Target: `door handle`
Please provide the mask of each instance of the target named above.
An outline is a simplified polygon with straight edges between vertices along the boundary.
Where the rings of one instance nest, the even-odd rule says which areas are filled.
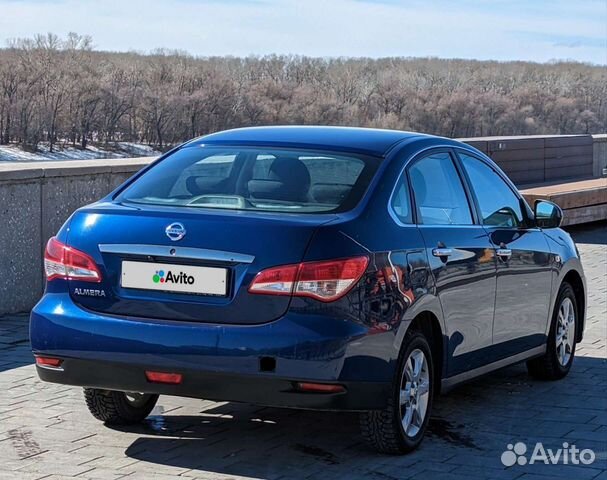
[[[501,259],[505,261],[506,261],[510,259],[512,255],[512,253],[511,249],[505,248],[498,248],[496,251],[497,256]]]
[[[440,247],[438,248],[434,248],[432,251],[433,256],[438,257],[448,257],[452,255],[452,249],[444,247]]]

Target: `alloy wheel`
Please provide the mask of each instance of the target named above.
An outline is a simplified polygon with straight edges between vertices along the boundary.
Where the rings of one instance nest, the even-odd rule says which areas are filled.
[[[429,364],[423,351],[419,349],[416,349],[411,352],[406,360],[400,390],[400,409],[402,426],[406,436],[413,437],[418,434],[424,423],[427,412],[429,400],[430,384]]]
[[[557,318],[556,333],[556,350],[558,361],[562,366],[566,366],[569,362],[573,351],[575,339],[575,311],[574,306],[570,298],[564,298],[560,306]]]

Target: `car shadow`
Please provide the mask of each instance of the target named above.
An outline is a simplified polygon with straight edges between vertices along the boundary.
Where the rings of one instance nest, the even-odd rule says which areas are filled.
[[[29,319],[28,315],[22,314],[17,315],[0,316],[0,372],[14,369],[35,363],[31,350],[29,340]]]
[[[147,463],[171,467],[171,473],[191,470],[264,479],[302,477],[311,478],[350,477],[353,473],[383,479],[400,478],[399,469],[408,466],[407,476],[420,472],[450,471],[468,461],[474,466],[483,458],[487,468],[501,470],[500,456],[507,444],[516,441],[542,441],[558,445],[569,438],[575,439],[576,420],[599,418],[607,408],[607,397],[592,387],[607,376],[607,359],[582,357],[577,358],[569,377],[557,382],[536,381],[527,376],[525,365],[512,366],[462,386],[436,399],[427,435],[419,450],[410,455],[395,457],[378,455],[365,445],[358,431],[358,417],[356,413],[314,412],[274,408],[265,408],[233,403],[215,404],[197,414],[178,414],[179,409],[165,413],[161,406],[140,426],[119,428],[140,435],[125,451],[126,456]],[[580,394],[585,402],[579,406]],[[570,408],[578,404],[575,412]]]
[[[607,242],[607,221],[599,221],[591,223],[573,226],[567,226],[563,228],[572,236],[573,240],[577,243],[600,245],[605,245]]]

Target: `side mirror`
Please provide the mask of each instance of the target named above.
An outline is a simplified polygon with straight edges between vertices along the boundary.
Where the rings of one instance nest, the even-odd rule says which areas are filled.
[[[552,202],[544,200],[537,200],[534,205],[534,209],[535,223],[537,227],[547,229],[554,228],[558,228],[561,224],[563,217],[563,212],[559,206]]]

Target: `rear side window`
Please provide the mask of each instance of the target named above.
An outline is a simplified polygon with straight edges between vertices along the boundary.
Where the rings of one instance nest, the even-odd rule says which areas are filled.
[[[380,162],[377,158],[347,154],[330,154],[322,152],[275,149],[262,149],[250,147],[228,148],[208,146],[190,146],[179,150],[153,167],[118,196],[119,201],[145,204],[195,207],[304,213],[336,212],[349,210],[355,206],[365,192]]]
[[[470,208],[462,182],[449,153],[435,153],[416,161],[409,169],[409,175],[418,212],[419,223],[430,225],[469,225],[473,223]]]
[[[523,215],[519,199],[499,175],[489,166],[480,160],[464,153],[459,153],[461,160],[477,199],[481,212],[483,224],[509,228],[519,227],[523,225]]]
[[[410,194],[407,179],[404,174],[399,180],[394,191],[391,201],[391,206],[392,210],[396,216],[402,223],[409,224],[413,222],[412,213],[410,203]]]

